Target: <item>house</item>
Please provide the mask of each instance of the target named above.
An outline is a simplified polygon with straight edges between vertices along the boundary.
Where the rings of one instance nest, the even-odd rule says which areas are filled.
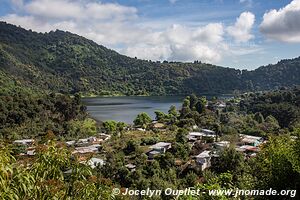
[[[218,142],[215,142],[214,144],[215,148],[220,150],[226,148],[228,148],[230,146],[230,142],[228,141],[222,141]]]
[[[220,102],[216,103],[215,107],[216,105],[216,109],[217,108],[221,109],[226,108],[226,104],[223,102]]]
[[[82,146],[90,144],[89,143],[87,138],[82,138],[84,139],[78,139],[77,143],[76,141],[76,146]]]
[[[74,140],[70,141],[68,141],[66,142],[67,146],[71,146],[75,145],[76,141]]]
[[[156,143],[156,144],[149,147],[150,149],[149,153],[148,151],[147,154],[150,159],[154,158],[154,156],[160,154],[164,153],[169,149],[171,148],[171,143],[161,142],[160,142]]]
[[[254,146],[248,145],[243,145],[235,148],[237,149],[235,150],[242,152],[247,153],[245,154],[250,153],[255,153],[259,151],[259,148]]]
[[[202,132],[207,135],[216,135],[215,131],[207,129],[202,129]]]
[[[134,165],[130,163],[124,166],[132,172],[135,171],[136,165]]]
[[[34,156],[36,154],[35,149],[35,147],[28,147],[30,148],[25,148],[27,149],[18,155],[22,156]]]
[[[164,153],[169,149],[171,148],[171,143],[161,142],[160,142],[156,143],[156,144],[149,147],[151,150],[158,151],[162,153]]]
[[[93,136],[93,137],[79,139],[75,144],[77,146],[85,146],[91,144],[98,144],[102,142],[103,140],[102,138],[98,138]],[[71,140],[70,142],[72,142]]]
[[[111,137],[112,136],[107,134],[101,133],[99,133],[99,138],[103,140],[104,141],[106,141],[110,139]]]
[[[88,160],[87,163],[91,168],[94,168],[98,166],[102,166],[106,163],[105,162],[103,159],[97,158],[92,158]]]
[[[27,150],[26,154],[29,156],[33,156],[37,153],[35,153],[35,149],[30,149],[32,150]]]
[[[209,151],[203,151],[203,152],[196,156],[196,161],[198,165],[200,165],[202,171],[211,166],[211,154],[210,156],[211,152]]]
[[[254,136],[248,135],[240,134],[241,142],[242,144],[247,145],[254,146],[254,147],[258,146],[263,142],[263,138],[261,137]]]
[[[188,137],[188,140],[191,141],[201,140],[202,138],[205,134],[200,132],[190,132],[187,137]]]
[[[84,147],[77,147],[74,149],[76,150],[71,153],[73,154],[77,154],[77,153],[81,154],[90,153],[97,153],[99,151],[99,147],[102,145],[96,144],[94,145],[92,145]]]
[[[226,108],[226,103],[222,101],[217,101],[219,102],[209,102],[207,108],[211,110],[216,110],[220,109],[221,110],[225,108]]]
[[[190,132],[187,137],[188,137],[188,140],[191,141],[202,140],[204,138],[211,138],[215,139],[216,137],[216,135],[214,131],[207,129],[202,129],[202,131],[200,132]]]
[[[15,144],[16,144],[28,146],[32,146],[34,143],[35,142],[34,139],[24,139],[20,140],[16,140],[12,142]]]

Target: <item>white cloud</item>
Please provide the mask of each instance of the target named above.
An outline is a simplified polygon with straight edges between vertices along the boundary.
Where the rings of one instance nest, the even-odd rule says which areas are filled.
[[[85,3],[82,1],[58,0],[33,0],[25,5],[25,10],[32,15],[39,17],[50,19],[86,19],[90,20],[93,19],[102,20],[106,20],[111,19],[118,20],[130,17],[135,17],[137,12],[136,8],[132,7],[123,6],[118,4],[109,3],[105,3],[98,2],[100,3],[86,1]]]
[[[255,18],[254,14],[253,14],[250,12],[243,12],[237,19],[234,25],[233,26],[229,26],[227,29],[228,34],[232,36],[237,42],[246,42],[255,37],[251,34],[251,30],[254,24]]]
[[[213,44],[221,42],[223,39],[224,29],[222,24],[220,23],[212,23],[203,27],[197,28],[195,32],[193,34],[193,39],[196,39],[202,41],[206,43],[211,43]]]
[[[271,10],[268,12],[264,14],[262,23],[260,25],[260,29],[263,34],[272,39],[278,40],[286,42],[300,42],[300,0],[293,0],[291,3],[282,8],[278,10]]]
[[[46,32],[58,29],[69,31],[78,34],[110,48],[117,49],[121,53],[134,57],[145,59],[158,60],[191,61],[196,60],[200,60],[204,62],[217,63],[222,60],[224,55],[235,54],[235,51],[230,51],[230,47],[226,43],[226,30],[238,41],[246,41],[254,37],[250,33],[254,20],[254,16],[250,13],[243,13],[237,20],[234,26],[227,28],[221,23],[209,23],[203,26],[195,26],[191,27],[178,24],[167,26],[163,22],[159,29],[155,29],[150,23],[145,23],[141,26],[141,19],[138,15],[138,10],[134,7],[129,7],[114,3],[102,3],[91,0],[31,0],[21,4],[20,8],[22,15],[15,13],[0,17],[1,20],[40,32]]]
[[[157,45],[153,46],[153,45],[142,44],[138,44],[136,45],[127,47],[127,48],[121,50],[121,52],[129,56],[135,57],[136,55],[138,58],[142,58],[155,61],[156,60],[165,60],[170,57],[171,51],[171,50],[169,46],[167,45],[161,44],[163,45]]]
[[[55,0],[34,0],[25,5],[25,10],[32,15],[49,19],[54,18],[60,19],[67,18],[72,18],[81,17],[81,8],[79,3],[67,1]]]
[[[154,60],[158,58],[161,60],[165,60],[187,61],[200,60],[204,62],[213,62],[215,63],[221,60],[223,53],[227,48],[227,46],[223,41],[223,33],[224,35],[223,25],[219,23],[212,23],[202,27],[191,28],[176,24],[164,31],[156,33],[156,37],[152,37],[147,43],[149,45],[139,45],[141,44],[134,45],[124,50],[123,52],[128,55],[148,59],[152,59]]]

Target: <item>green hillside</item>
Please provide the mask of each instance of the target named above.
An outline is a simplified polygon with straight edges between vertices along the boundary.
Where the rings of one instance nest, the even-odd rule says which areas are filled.
[[[289,86],[300,83],[299,59],[281,61],[276,65],[265,66],[253,71],[242,71],[230,68],[226,68],[199,62],[195,63],[164,62],[164,63],[136,59],[121,55],[116,52],[99,45],[92,41],[68,32],[58,31],[43,34],[30,31],[8,24],[4,22],[0,22],[0,70],[13,77],[22,84],[33,88],[47,90],[64,93],[71,93],[82,92],[83,94],[110,95],[172,95],[196,93],[230,93],[234,90],[238,90],[245,91],[257,88],[262,89],[269,89],[279,86]]]

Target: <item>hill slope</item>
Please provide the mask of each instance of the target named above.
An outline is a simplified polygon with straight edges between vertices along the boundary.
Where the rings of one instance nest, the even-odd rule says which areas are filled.
[[[242,71],[230,68],[225,68],[213,65],[201,63],[161,63],[131,58],[121,55],[116,52],[99,45],[92,41],[68,32],[58,31],[43,34],[30,31],[8,24],[4,22],[0,22],[0,70],[10,75],[25,85],[42,89],[67,93],[72,93],[81,92],[85,94],[112,95],[110,94],[142,95],[146,94],[155,95],[170,95],[196,93],[229,93],[235,90],[249,90],[256,86],[262,89],[268,89],[277,86],[289,86],[295,84],[299,84],[299,57],[291,66],[287,60],[288,64],[262,67],[254,71]]]
[[[277,87],[286,86],[300,85],[300,57],[297,58],[282,60],[277,63],[278,64],[264,66],[260,67],[256,70],[245,73],[243,78],[246,80],[250,80],[253,82],[254,86],[258,88],[259,89],[272,89]]]

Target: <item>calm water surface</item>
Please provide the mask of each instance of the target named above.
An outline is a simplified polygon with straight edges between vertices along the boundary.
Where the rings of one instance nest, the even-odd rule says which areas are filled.
[[[175,105],[177,109],[180,109],[184,98],[184,96],[154,96],[148,97],[136,96],[129,97],[102,97],[84,98],[83,101],[87,107],[89,114],[96,119],[101,121],[112,120],[118,121],[122,121],[126,123],[131,124],[137,115],[142,112],[147,112],[154,120],[155,116],[154,111],[159,110],[167,113],[171,105]],[[230,96],[222,95],[217,98],[222,99],[232,97]],[[207,96],[208,100],[212,96]]]
[[[126,123],[133,123],[133,121],[138,114],[142,112],[147,112],[154,120],[155,116],[154,111],[159,110],[167,113],[171,105],[175,105],[177,109],[180,109],[184,97],[180,96],[175,96],[139,97],[102,97],[88,98],[84,98],[83,101],[87,107],[87,110],[91,116],[98,120],[104,121],[109,120],[122,121]]]

